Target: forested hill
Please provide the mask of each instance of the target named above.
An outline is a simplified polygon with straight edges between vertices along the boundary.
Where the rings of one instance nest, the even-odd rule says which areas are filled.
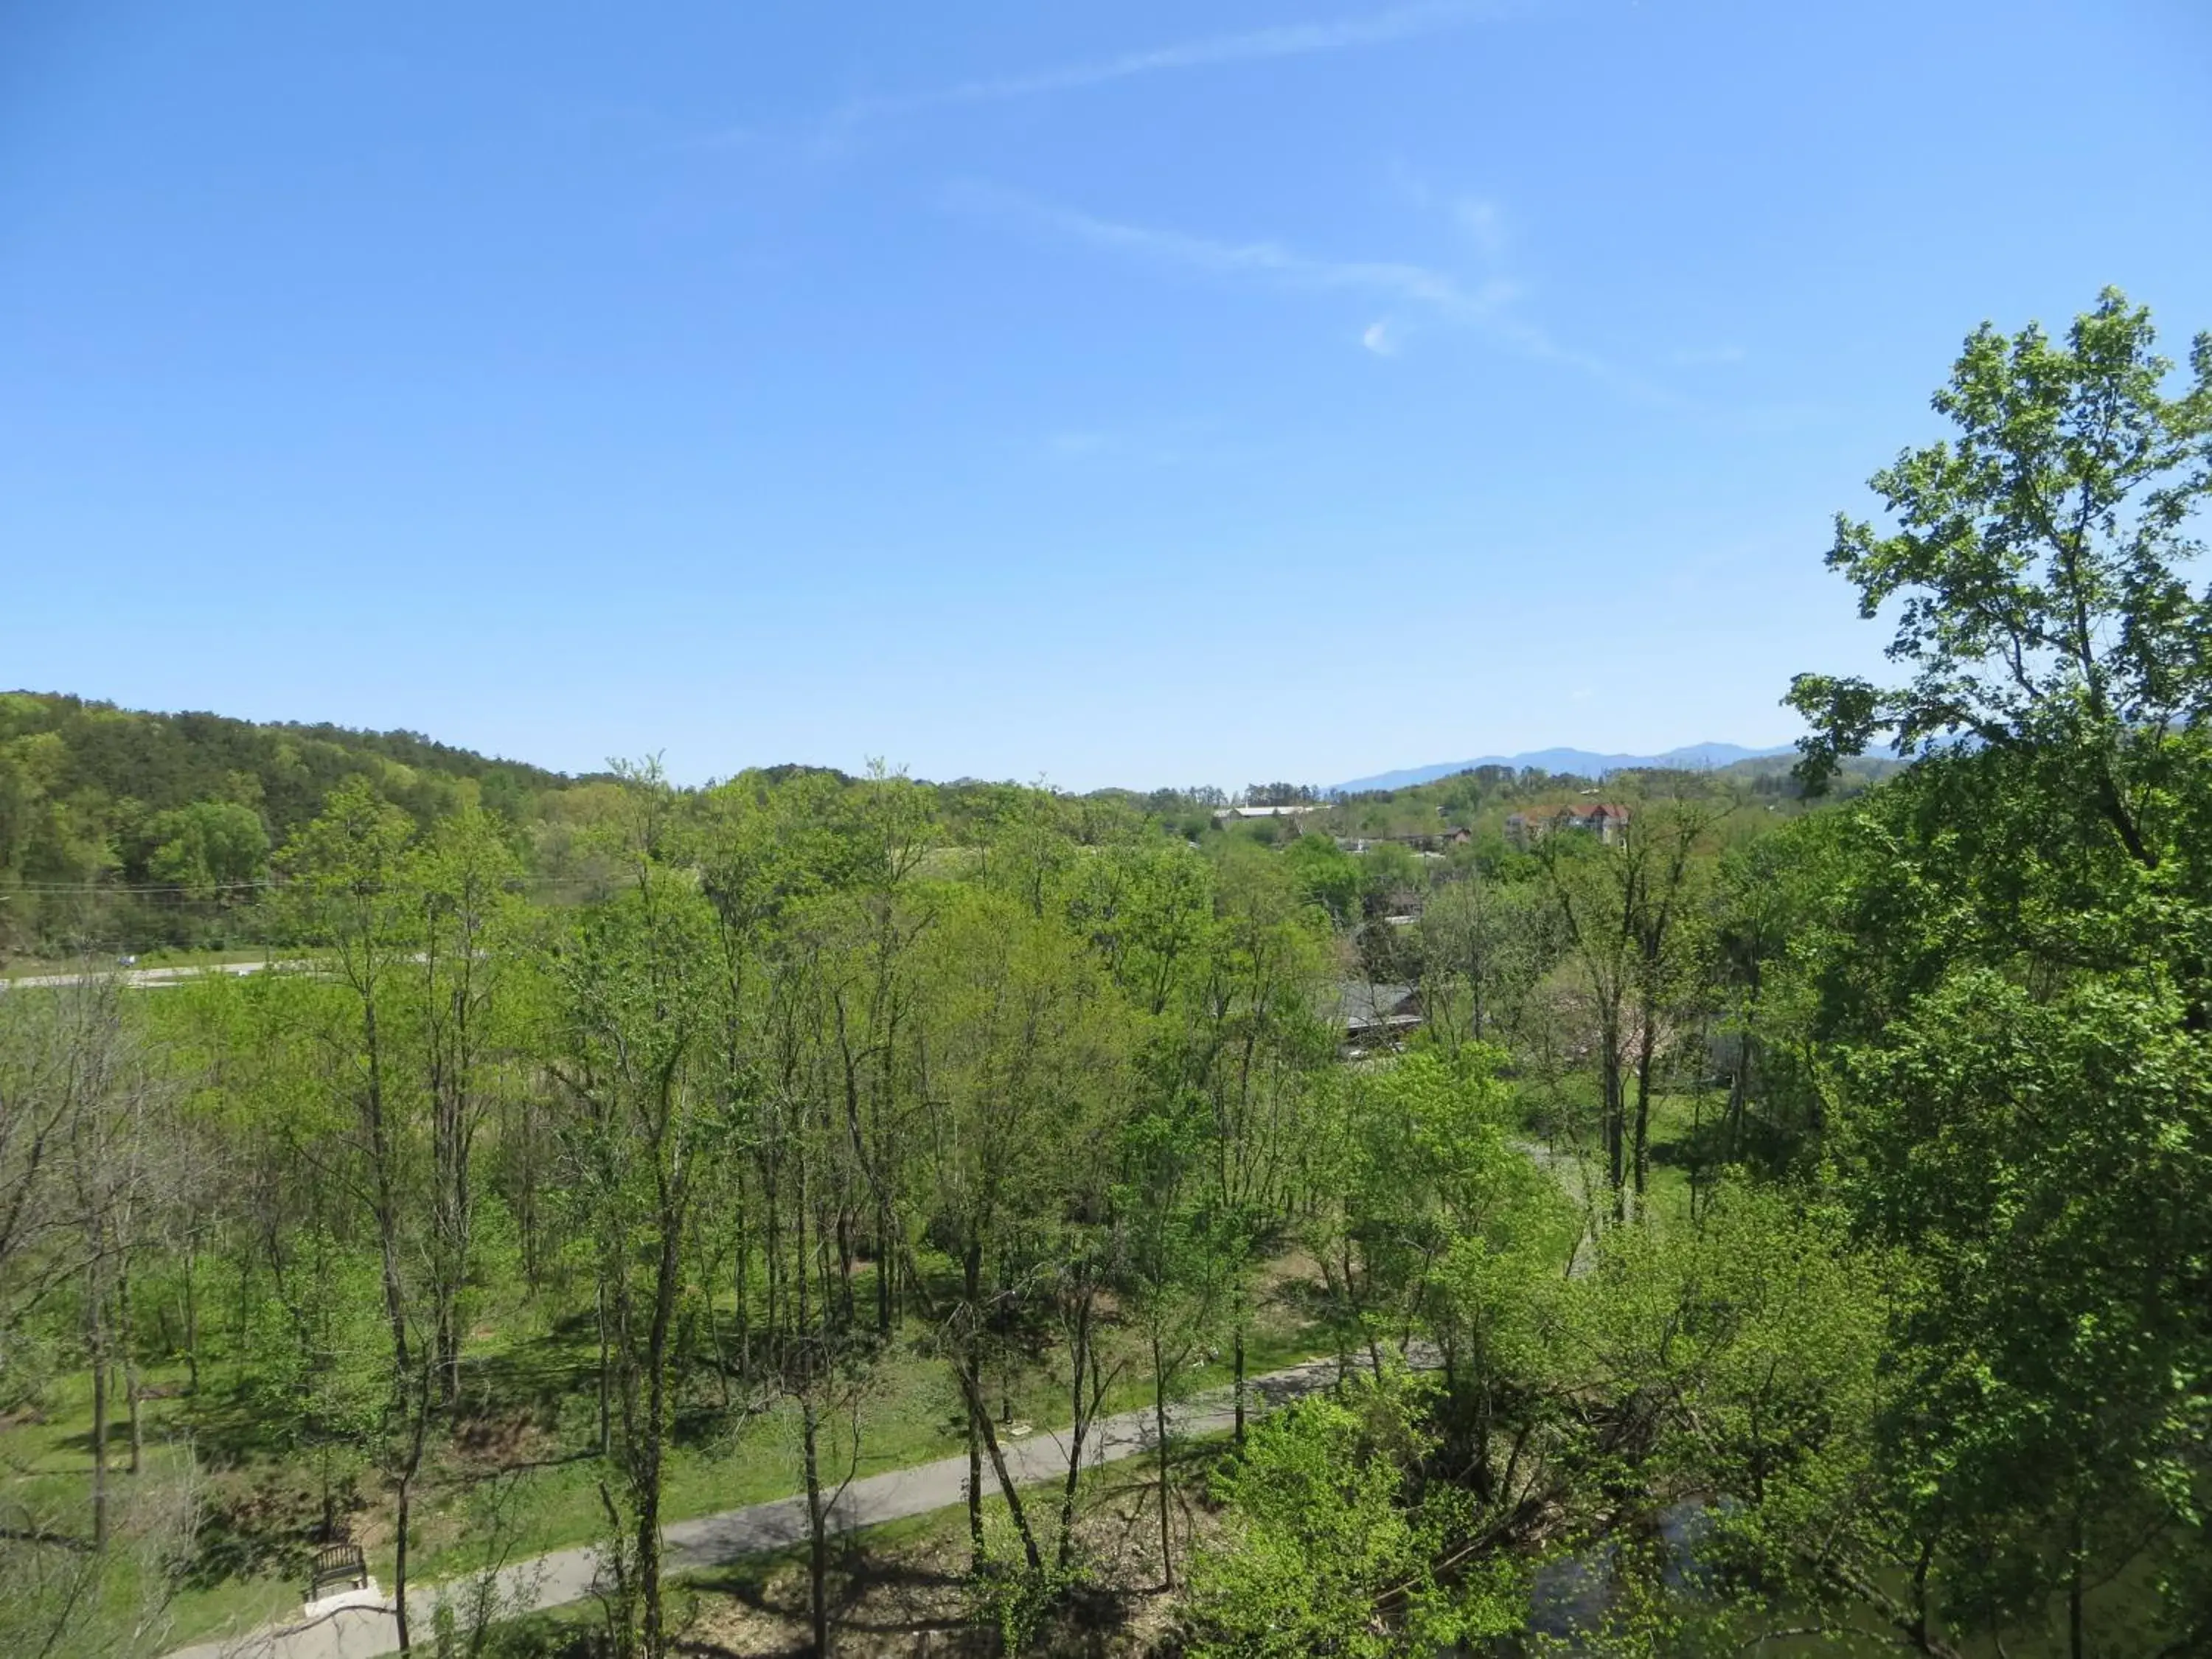
[[[368,775],[389,799],[423,817],[435,816],[467,780],[483,805],[511,817],[524,814],[537,794],[575,782],[566,775],[445,744],[416,732],[358,731],[326,723],[259,724],[206,712],[144,713],[67,694],[0,692],[0,801],[13,805],[24,782],[61,799],[82,801],[89,795],[155,813],[204,800],[232,799],[254,806],[280,837],[313,817],[331,788],[349,775]]]
[[[0,955],[37,957],[179,947],[234,948],[281,941],[288,924],[264,900],[282,887],[289,848],[344,782],[361,778],[423,832],[471,806],[483,810],[539,887],[580,892],[598,866],[592,848],[621,794],[609,773],[573,776],[452,746],[411,732],[363,732],[325,724],[256,723],[208,713],[144,713],[64,694],[0,693]],[[921,787],[937,834],[951,845],[980,845],[1009,818],[1068,817],[1070,832],[1089,842],[1149,823],[1152,833],[1206,844],[1223,836],[1271,842],[1297,832],[1286,818],[1223,822],[1231,798],[1217,789],[1104,790],[1052,803],[1015,786],[963,779]],[[1418,842],[1464,829],[1500,850],[1506,817],[1515,810],[1577,798],[1583,779],[1534,769],[1487,766],[1419,786],[1339,796],[1308,827],[1347,841]],[[1705,773],[1617,773],[1607,788],[1622,799],[1692,790],[1786,817],[1804,810],[1784,757]],[[787,764],[744,773],[752,784],[775,787],[802,773],[819,773],[835,793],[856,781],[832,769]],[[1238,801],[1319,803],[1311,786],[1252,785]],[[1844,793],[1893,768],[1856,762]]]
[[[543,818],[551,799],[591,781],[453,747],[410,732],[361,732],[326,724],[259,724],[207,713],[149,714],[69,695],[0,692],[0,948],[23,948],[53,930],[58,917],[82,910],[73,895],[153,886],[187,891],[211,902],[249,893],[268,872],[270,855],[320,811],[331,792],[349,777],[368,777],[380,794],[424,825],[472,803],[516,825]],[[97,930],[106,943],[147,942],[104,926]]]

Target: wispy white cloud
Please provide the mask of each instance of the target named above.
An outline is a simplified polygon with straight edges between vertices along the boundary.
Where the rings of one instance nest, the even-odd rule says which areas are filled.
[[[1391,331],[1389,319],[1382,319],[1372,323],[1361,334],[1361,344],[1376,355],[1387,357],[1395,356],[1399,349],[1397,339]]]
[[[1595,356],[1563,345],[1540,326],[1513,313],[1522,290],[1510,280],[1496,273],[1472,283],[1431,266],[1399,261],[1333,259],[1309,255],[1273,240],[1231,242],[1089,215],[990,186],[969,182],[948,191],[948,204],[967,210],[1010,215],[1090,245],[1158,264],[1302,291],[1357,294],[1475,331],[1518,356],[1571,368],[1638,400],[1666,404],[1674,400],[1645,380]],[[1393,337],[1385,319],[1361,337],[1370,351]]]
[[[1312,258],[1272,240],[1231,243],[1157,228],[1101,218],[981,185],[966,184],[948,191],[947,201],[956,207],[1014,215],[1086,243],[1162,264],[1223,276],[1265,278],[1279,285],[1319,291],[1353,291],[1419,306],[1460,321],[1491,317],[1516,295],[1512,285],[1497,278],[1470,287],[1447,273],[1416,264],[1386,261],[1348,261]]]
[[[1474,198],[1461,198],[1452,204],[1452,216],[1456,223],[1487,260],[1494,264],[1503,259],[1507,249],[1507,231],[1503,212],[1495,203]]]
[[[1389,191],[1398,203],[1419,214],[1446,216],[1488,265],[1495,267],[1503,261],[1510,249],[1510,228],[1504,210],[1496,202],[1473,195],[1455,195],[1439,190],[1401,160],[1392,161],[1386,177]]]
[[[849,126],[876,118],[950,106],[1017,100],[1150,76],[1176,73],[1248,62],[1312,56],[1347,50],[1381,46],[1456,28],[1504,15],[1510,9],[1505,0],[1425,0],[1382,11],[1330,21],[1298,23],[1193,40],[1093,60],[991,77],[982,77],[910,93],[857,98],[842,106],[833,117],[835,124]]]

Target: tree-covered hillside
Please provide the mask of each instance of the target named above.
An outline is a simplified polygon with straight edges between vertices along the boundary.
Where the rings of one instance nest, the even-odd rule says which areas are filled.
[[[216,931],[235,933],[234,910],[270,876],[272,855],[320,811],[334,787],[358,776],[422,826],[472,803],[516,828],[543,819],[552,798],[579,781],[528,764],[485,757],[409,732],[371,732],[325,725],[257,724],[208,713],[146,714],[69,695],[0,693],[0,951],[91,943],[125,945],[187,941],[227,919]]]
[[[278,943],[289,938],[282,908],[268,902],[286,878],[288,848],[342,782],[358,778],[422,831],[470,805],[482,808],[516,852],[520,878],[577,894],[592,877],[589,830],[617,808],[612,774],[574,777],[454,747],[411,732],[361,732],[325,724],[257,724],[209,713],[143,713],[64,694],[0,693],[0,957]],[[1102,790],[1063,801],[1078,839],[1094,842],[1143,823],[1154,833],[1207,845],[1223,836],[1276,843],[1306,830],[1348,844],[1347,858],[1395,870],[1401,848],[1464,827],[1492,856],[1504,848],[1504,820],[1514,811],[1589,797],[1592,786],[1576,776],[1487,766],[1419,786],[1329,799],[1307,786],[1252,785],[1236,801],[1303,801],[1325,808],[1298,821],[1222,817],[1232,798],[1216,789]],[[1619,773],[1604,786],[1607,799],[1673,798],[1689,792],[1788,817],[1804,810],[1803,793],[1782,760],[1759,760],[1709,772]],[[973,846],[993,840],[1003,823],[1036,816],[1037,791],[965,779],[922,787],[951,843]],[[748,774],[771,787],[813,772],[842,784],[851,781],[834,769],[781,765]],[[1851,762],[1853,783],[1894,769],[1886,762]],[[1366,890],[1387,889],[1394,877],[1367,872]],[[1360,888],[1361,876],[1335,872],[1336,889]]]

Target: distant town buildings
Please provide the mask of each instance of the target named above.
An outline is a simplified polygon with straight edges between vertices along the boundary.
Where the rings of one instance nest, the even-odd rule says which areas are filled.
[[[1297,817],[1303,814],[1325,810],[1328,804],[1316,802],[1282,805],[1245,805],[1218,808],[1212,814],[1212,824],[1218,830],[1237,823],[1273,818],[1287,818],[1295,829]]]
[[[1342,851],[1360,854],[1384,844],[1400,844],[1423,856],[1439,856],[1449,848],[1468,844],[1472,839],[1471,832],[1464,828],[1455,828],[1447,831],[1420,834],[1376,835],[1359,836],[1336,836],[1335,842]]]
[[[1595,836],[1603,844],[1613,844],[1626,837],[1631,816],[1626,807],[1613,804],[1571,804],[1511,813],[1505,820],[1506,835],[1517,846],[1526,848],[1554,831],[1564,830]]]
[[[1338,1024],[1340,1044],[1348,1055],[1355,1056],[1379,1048],[1394,1048],[1423,1022],[1419,988],[1409,984],[1375,983],[1362,980],[1338,982],[1323,995],[1319,1012]]]

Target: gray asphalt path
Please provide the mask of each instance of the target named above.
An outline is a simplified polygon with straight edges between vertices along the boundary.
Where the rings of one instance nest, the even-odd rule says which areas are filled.
[[[295,965],[258,961],[233,963],[21,976],[12,979],[0,978],[0,993],[10,988],[62,988],[110,979],[131,988],[154,988],[174,984],[204,976],[242,976],[259,972],[273,966]]]
[[[366,1659],[398,1651],[393,1605],[387,1600],[380,1605],[343,1608],[310,1623],[287,1624],[175,1650],[167,1659]],[[672,1524],[665,1528],[665,1571],[672,1574],[718,1567],[805,1541],[808,1532],[804,1496],[788,1498]],[[839,1532],[927,1513],[964,1502],[968,1462],[960,1455],[854,1480],[831,1510],[833,1524]],[[593,1595],[599,1569],[596,1550],[585,1547],[558,1551],[508,1567],[500,1575],[499,1596],[507,1617],[582,1601]],[[1095,1426],[1085,1447],[1085,1467],[1099,1466],[1147,1452],[1155,1443],[1152,1413],[1147,1407],[1105,1419]],[[1041,1431],[1018,1440],[1001,1439],[1010,1474],[1024,1486],[1064,1478],[1067,1462],[1067,1434]],[[1326,1387],[1338,1378],[1337,1361],[1328,1358],[1249,1380],[1251,1406],[1260,1411]],[[1170,1436],[1202,1435],[1233,1427],[1233,1401],[1226,1390],[1215,1389],[1170,1409]],[[465,1593],[465,1583],[434,1583],[410,1589],[410,1626],[426,1643],[439,1600]],[[986,1462],[987,1491],[998,1490]]]

